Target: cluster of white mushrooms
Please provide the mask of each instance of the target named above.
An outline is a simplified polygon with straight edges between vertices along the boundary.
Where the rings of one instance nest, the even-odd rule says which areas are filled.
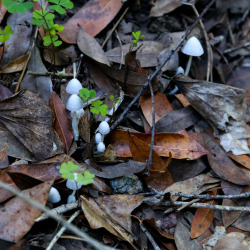
[[[97,128],[97,133],[95,134],[95,138],[97,153],[101,153],[105,151],[106,148],[104,142],[103,143],[104,139],[104,136],[108,134],[110,131],[110,127],[107,121],[102,121],[99,125],[98,130]]]

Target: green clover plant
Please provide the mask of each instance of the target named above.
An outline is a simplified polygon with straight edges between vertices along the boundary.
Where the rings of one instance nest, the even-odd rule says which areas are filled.
[[[81,182],[82,185],[88,185],[93,183],[93,178],[96,176],[89,171],[87,169],[83,174],[79,173],[77,173],[77,175],[76,180],[74,174],[74,173],[79,167],[79,166],[70,161],[66,162],[68,163],[65,162],[61,164],[61,169],[60,167],[59,173],[61,174],[62,178],[66,179],[75,179],[76,183],[77,182]]]
[[[11,26],[9,26],[7,25],[4,29],[4,30],[3,32],[0,28],[0,42],[4,42],[8,40],[9,40],[11,34],[13,34],[13,30],[12,30]]]
[[[50,11],[53,10],[60,14],[65,14],[66,12],[65,8],[69,9],[73,9],[73,3],[69,0],[48,0],[48,2],[52,4],[49,11],[43,9],[41,0],[40,2],[41,10],[35,10],[32,12],[33,18],[31,19],[31,23],[40,27],[44,27],[45,34],[43,37],[43,45],[48,46],[52,45],[54,47],[58,47],[63,43],[59,39],[58,35],[55,33],[63,31],[64,27],[63,25],[59,25],[54,23],[55,15]],[[3,5],[7,8],[8,12],[13,13],[23,13],[34,7],[32,2],[24,2],[24,0],[16,0],[18,1],[10,0],[3,0]],[[35,2],[39,0],[33,0]]]
[[[95,100],[97,101],[92,101],[91,104],[93,106],[90,110],[91,112],[95,114],[99,114],[99,113],[104,116],[108,115],[107,114],[108,105],[104,104],[101,103],[104,103],[100,100]]]
[[[141,35],[141,31],[136,31],[138,32],[132,32],[132,36],[133,35],[135,39],[133,40],[132,41],[131,48],[136,47],[137,47],[139,39],[140,40],[146,39],[145,38],[145,36],[143,35]]]

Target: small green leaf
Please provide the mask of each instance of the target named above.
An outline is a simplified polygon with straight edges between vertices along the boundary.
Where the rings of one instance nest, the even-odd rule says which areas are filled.
[[[54,26],[57,31],[62,32],[64,30],[64,26],[62,25],[55,24]]]
[[[106,116],[107,115],[107,111],[108,107],[106,104],[101,105],[99,108],[99,112],[100,110],[101,115]]]
[[[95,100],[97,101],[93,101],[91,102],[92,106],[96,107],[97,109],[102,103],[102,101],[100,100]]]
[[[87,88],[83,88],[79,90],[79,96],[85,100],[86,102],[89,98],[89,90]]]
[[[72,2],[69,0],[61,0],[60,3],[60,5],[64,7],[65,8],[72,9],[74,6],[73,2]]]
[[[42,26],[44,24],[44,20],[38,20],[33,18],[32,17],[31,22],[33,25]]]
[[[81,182],[82,185],[88,185],[93,183],[95,175],[91,173],[87,170],[83,173],[85,174],[83,175],[79,173],[78,172],[77,177],[76,181],[78,182]]]
[[[96,108],[91,108],[90,111],[91,112],[95,114],[99,114],[100,113],[98,109]]]
[[[59,4],[60,0],[48,0],[48,2],[56,4]]]
[[[62,163],[59,172],[61,174],[62,178],[70,179],[74,179],[74,176],[72,172],[77,170],[79,167],[79,166],[74,164],[73,162],[69,161],[66,163]]]
[[[45,18],[45,20],[50,21],[52,21],[52,23],[55,16],[54,14],[50,13],[49,13],[44,16]]]
[[[62,41],[58,40],[53,43],[55,47],[57,47],[61,45],[62,43]]]
[[[65,14],[66,12],[64,8],[63,8],[59,5],[53,5],[49,7],[54,10],[60,14]]]
[[[11,26],[7,25],[4,30],[4,33],[7,35],[13,34],[13,31]]]
[[[89,90],[89,98],[92,98],[96,96],[96,94],[95,90],[91,90],[93,89]]]

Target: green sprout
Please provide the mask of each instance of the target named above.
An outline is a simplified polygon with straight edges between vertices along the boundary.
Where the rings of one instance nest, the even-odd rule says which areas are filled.
[[[13,34],[13,30],[12,30],[11,26],[9,26],[7,25],[4,29],[4,30],[3,32],[0,28],[0,42],[4,42],[8,40],[9,40],[11,34]]]
[[[119,98],[115,99],[113,95],[110,95],[109,97],[113,102],[113,107],[117,106],[116,105],[116,103],[117,103],[122,99]]]
[[[136,31],[138,32],[132,32],[132,36],[133,35],[135,39],[131,41],[133,42],[132,43],[131,47],[134,48],[132,47],[137,47],[139,39],[140,40],[146,39],[145,38],[145,36],[143,35],[141,35],[141,31]]]
[[[88,100],[96,96],[96,94],[95,90],[90,90],[86,88],[83,88],[79,90],[79,96],[82,98],[87,102],[88,102]]]
[[[86,170],[83,174],[79,173],[77,173],[77,178],[75,179],[74,173],[79,167],[79,166],[70,161],[66,162],[68,163],[65,162],[61,164],[61,169],[60,167],[59,173],[61,174],[62,178],[67,179],[74,179],[78,182],[81,182],[82,185],[88,185],[93,183],[93,178],[94,180],[95,175],[90,172],[91,171]]]

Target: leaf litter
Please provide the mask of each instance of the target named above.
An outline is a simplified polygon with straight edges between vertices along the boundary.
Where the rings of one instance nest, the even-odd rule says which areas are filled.
[[[250,135],[249,124],[250,118],[248,77],[249,59],[249,21],[247,1],[239,0],[236,5],[231,1],[227,1],[228,11],[225,10],[224,1],[198,1],[187,4],[176,0],[160,1],[140,1],[86,0],[81,3],[73,1],[75,6],[62,17],[56,15],[64,30],[58,33],[64,44],[59,47],[44,47],[30,22],[31,12],[5,15],[7,9],[0,2],[1,22],[11,26],[14,32],[10,40],[1,45],[0,116],[0,181],[42,204],[57,210],[64,208],[60,213],[72,213],[70,206],[77,207],[81,212],[73,222],[104,245],[124,249],[226,249],[230,247],[245,249],[249,247],[249,190],[250,176],[249,157]],[[47,222],[48,229],[40,222],[35,222],[41,212],[10,192],[0,188],[0,199],[2,207],[0,215],[1,240],[11,245],[26,244],[30,246],[47,247],[51,232],[56,233],[56,225]],[[80,80],[82,87],[95,90],[96,98],[107,104],[110,116],[95,116],[89,111],[91,102],[84,102],[85,115],[79,119],[79,141],[73,141],[72,116],[65,106],[70,95],[65,90],[66,84],[73,76]],[[67,204],[67,197],[72,193],[65,185],[66,181],[59,172],[61,164],[69,161],[79,166],[76,173],[83,174],[86,169],[95,175],[93,183],[78,190],[76,203]],[[194,58],[188,76],[174,73],[180,65],[184,70],[189,57],[181,53],[181,40],[185,41],[194,35],[201,41],[205,51],[204,55]],[[105,152],[98,154],[95,142],[95,134],[102,120],[109,122],[112,131],[104,138]],[[138,97],[138,93],[159,66],[172,53],[171,57],[152,81],[153,98],[149,87]],[[60,202],[52,205],[46,202],[52,186],[57,188],[62,198]],[[146,38],[137,42],[137,48],[131,47],[132,33],[139,31]],[[198,22],[197,15],[193,12],[195,8],[201,14],[204,26],[197,24],[193,30],[188,29],[194,22]],[[63,236],[54,246],[65,247]],[[37,242],[37,225],[43,234]],[[208,43],[212,49],[212,57],[208,55]],[[68,235],[71,246],[76,239]],[[44,30],[39,27],[39,35],[45,36]],[[85,242],[77,241],[84,248],[88,247]],[[37,2],[34,9],[42,9]],[[113,126],[117,120],[120,127]]]

